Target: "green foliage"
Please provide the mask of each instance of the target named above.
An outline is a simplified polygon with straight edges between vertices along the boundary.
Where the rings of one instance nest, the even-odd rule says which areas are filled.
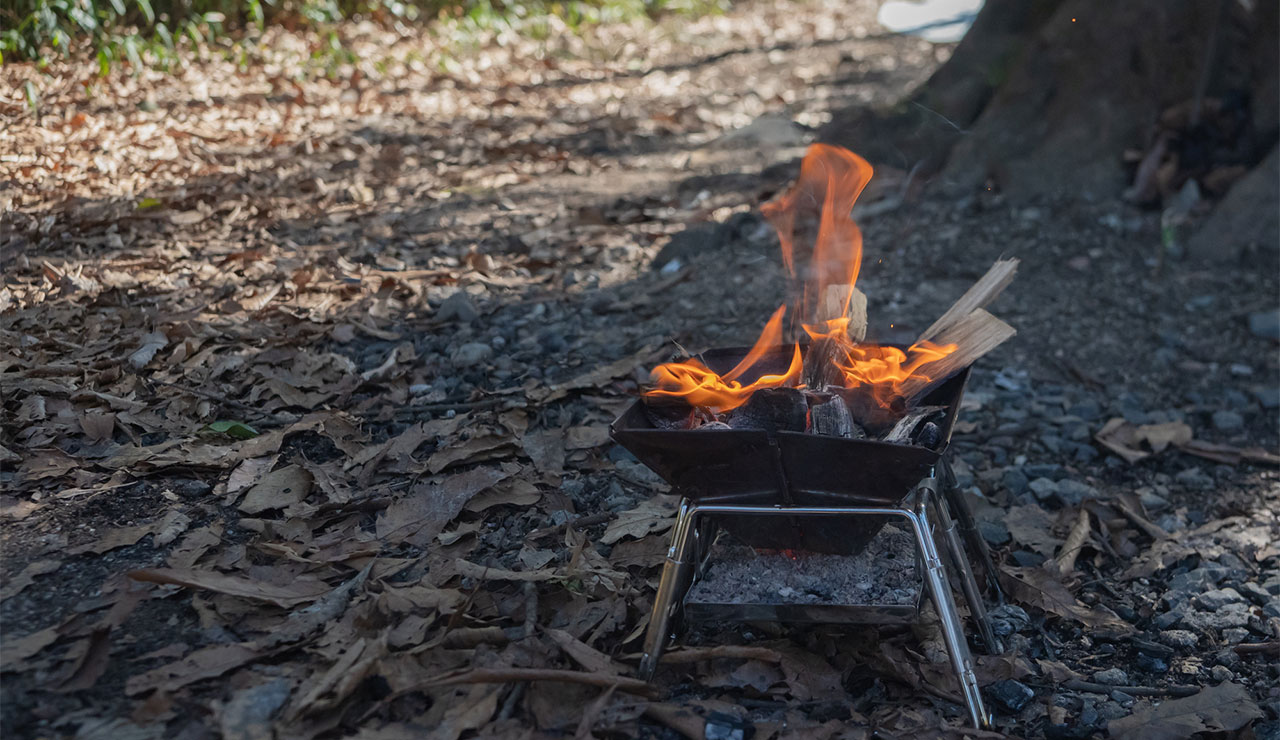
[[[536,38],[547,38],[551,32],[546,20],[554,15],[575,33],[597,24],[672,13],[700,14],[723,9],[728,0],[540,0],[510,3],[502,0],[8,0],[0,6],[0,61],[33,61],[43,64],[57,57],[85,53],[95,54],[100,71],[105,75],[113,65],[126,61],[135,71],[147,64],[167,69],[177,61],[176,51],[185,44],[199,45],[262,31],[269,22],[287,21],[296,27],[311,28],[325,39],[317,58],[327,69],[353,59],[331,27],[341,20],[363,18],[389,23],[436,20],[464,37],[476,32],[511,30]]]

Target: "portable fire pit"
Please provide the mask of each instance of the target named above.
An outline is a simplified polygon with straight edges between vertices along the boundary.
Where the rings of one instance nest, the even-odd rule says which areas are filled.
[[[784,266],[792,277],[791,298],[774,312],[752,348],[718,350],[653,368],[650,389],[611,426],[611,436],[672,485],[682,498],[646,636],[641,674],[650,679],[678,617],[750,620],[845,622],[898,622],[918,619],[920,594],[927,591],[938,612],[945,642],[974,725],[989,725],[951,587],[955,576],[987,651],[1000,652],[969,559],[976,559],[995,598],[1001,598],[992,561],[964,498],[956,490],[945,456],[971,363],[1016,333],[1012,327],[983,309],[1012,280],[1018,261],[1002,259],[909,346],[867,343],[867,298],[855,286],[862,259],[861,235],[850,214],[855,201],[873,174],[870,164],[848,150],[815,143],[804,158],[796,185],[761,209],[778,231]],[[892,518],[904,521],[915,547],[916,599],[874,604],[831,593],[838,578]],[[691,586],[705,576],[720,529],[759,552],[791,554],[795,567],[777,559],[755,572],[802,585],[803,593],[781,582],[756,604],[731,587],[708,599],[688,599]],[[831,572],[830,583],[815,577],[804,558],[817,553]],[[902,570],[886,567],[865,569],[865,581]],[[730,565],[746,573],[755,563],[748,557]]]
[[[827,436],[808,432],[724,428],[662,429],[654,425],[643,401],[636,402],[611,426],[612,437],[673,486],[682,497],[666,561],[648,627],[640,673],[651,679],[677,618],[685,612],[686,595],[704,568],[718,529],[723,528],[741,542],[754,548],[850,555],[860,552],[890,518],[902,519],[911,530],[926,590],[939,613],[943,635],[972,720],[977,727],[989,724],[942,553],[946,553],[987,652],[1000,652],[969,558],[977,559],[988,587],[1000,599],[994,568],[967,503],[954,486],[944,455],[968,373],[967,367],[938,386],[922,403],[942,407],[941,436],[934,450],[920,445]],[[690,610],[721,619],[848,623],[913,621],[918,615],[918,603],[907,608],[854,605],[816,607],[771,603]],[[706,352],[702,359],[709,368],[724,372],[748,353],[744,348]],[[763,374],[786,364],[785,351],[763,357],[757,368]]]

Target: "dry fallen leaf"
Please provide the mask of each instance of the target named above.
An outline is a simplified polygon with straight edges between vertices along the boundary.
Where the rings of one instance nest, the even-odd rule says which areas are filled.
[[[612,521],[600,539],[603,544],[611,544],[627,537],[638,539],[650,534],[664,532],[674,524],[674,519],[677,497],[665,495],[658,495],[630,510],[619,513],[616,519]]]
[[[1108,722],[1109,735],[1118,740],[1185,740],[1201,733],[1220,733],[1237,731],[1265,715],[1244,686],[1233,683],[1224,683],[1203,690],[1199,693],[1189,697],[1165,700],[1155,706],[1145,701],[1136,707],[1132,715]]]
[[[245,514],[256,515],[269,510],[283,509],[304,500],[310,492],[313,480],[311,473],[296,464],[267,473],[258,483],[248,490],[243,499],[236,507]]]

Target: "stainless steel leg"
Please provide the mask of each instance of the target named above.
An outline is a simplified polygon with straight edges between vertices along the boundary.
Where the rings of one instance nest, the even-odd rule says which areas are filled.
[[[942,458],[944,478],[941,488],[942,494],[952,513],[957,516],[960,531],[972,552],[972,557],[977,561],[977,565],[982,568],[987,587],[998,604],[1004,604],[1004,598],[990,549],[977,527],[976,519],[968,502],[955,484],[955,478],[945,457]]]
[[[686,499],[681,501],[676,520],[673,528],[667,557],[654,602],[644,641],[644,651],[639,670],[639,676],[646,681],[652,678],[669,636],[668,631],[672,615],[679,606],[689,585],[695,563],[694,550],[696,508]]]
[[[947,550],[950,556],[952,567],[959,577],[963,594],[969,607],[971,616],[978,627],[986,653],[993,655],[1003,652],[1003,646],[995,635],[982,598],[981,592],[957,532],[957,528],[944,499],[935,498],[934,502],[938,516],[937,526],[941,528]]]
[[[928,587],[940,619],[941,629],[973,723],[975,727],[990,727],[990,719],[985,709],[974,670],[972,657],[963,633],[961,620],[958,614],[944,566],[934,539],[932,524],[928,512],[929,491],[925,489],[918,494],[913,509],[907,517],[915,532],[917,543],[923,555],[925,582]]]

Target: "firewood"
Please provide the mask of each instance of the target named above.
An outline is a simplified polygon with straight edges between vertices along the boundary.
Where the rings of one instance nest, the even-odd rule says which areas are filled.
[[[838,395],[813,393],[808,396],[811,404],[809,409],[810,421],[810,429],[811,433],[848,438],[865,438],[865,433],[855,422],[844,400]]]
[[[757,389],[745,404],[724,415],[721,419],[734,429],[761,429],[769,432],[788,431],[802,432],[806,430],[808,405],[803,393],[798,389],[787,387]]]
[[[924,365],[914,374],[903,382],[899,392],[909,400],[908,407],[935,385],[941,382],[955,372],[969,365],[1014,335],[1016,331],[1003,321],[983,309],[977,309],[939,334],[933,341],[940,345],[956,344],[956,349],[947,355]]]
[[[812,318],[813,324],[821,329],[826,327],[830,321],[842,318],[849,319],[844,336],[823,337],[812,341],[805,355],[802,382],[809,388],[822,391],[834,386],[842,386],[844,382],[843,374],[833,361],[837,356],[846,339],[851,342],[860,342],[865,338],[867,329],[867,296],[854,286],[846,285],[833,285],[825,290],[817,315]]]
[[[935,322],[919,336],[918,341],[928,340],[943,343],[935,337],[965,319],[976,310],[984,307],[994,300],[1013,279],[1019,263],[1018,259],[998,260],[980,279]]]
[[[921,406],[910,410],[898,421],[882,439],[884,441],[899,444],[913,444],[916,429],[928,420],[936,416],[940,416],[945,411],[945,407],[937,406]]]

